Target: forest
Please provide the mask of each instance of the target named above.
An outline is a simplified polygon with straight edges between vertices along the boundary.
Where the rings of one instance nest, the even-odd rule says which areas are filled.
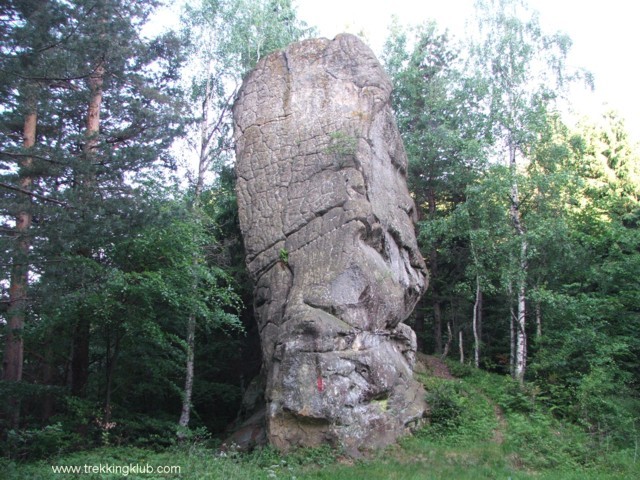
[[[298,19],[293,0],[191,0],[186,2],[178,28],[153,34],[149,25],[162,0],[1,0],[0,7],[0,347],[3,359],[0,386],[0,468],[16,478],[51,478],[51,464],[153,461],[185,464],[180,475],[139,476],[147,478],[497,478],[498,471],[519,479],[537,471],[544,478],[631,478],[640,472],[640,151],[616,112],[571,123],[565,117],[570,87],[576,84],[594,85],[590,72],[567,64],[572,39],[561,33],[542,31],[539,16],[520,0],[478,0],[467,38],[455,38],[432,21],[409,27],[392,21],[380,60],[394,84],[392,104],[409,159],[408,183],[418,211],[417,238],[430,275],[429,287],[408,322],[417,334],[419,352],[443,361],[456,381],[423,378],[432,415],[429,425],[401,448],[388,472],[378,464],[355,463],[323,448],[283,456],[273,451],[219,454],[219,447],[237,418],[242,397],[261,367],[260,343],[253,314],[253,286],[247,272],[237,213],[231,109],[242,80],[260,58],[297,40],[316,36],[315,28]],[[490,471],[479,456],[472,462],[461,454],[502,428]],[[433,464],[457,445],[450,464],[459,470],[428,477],[404,469],[407,463]],[[122,478],[115,475],[72,478]]]

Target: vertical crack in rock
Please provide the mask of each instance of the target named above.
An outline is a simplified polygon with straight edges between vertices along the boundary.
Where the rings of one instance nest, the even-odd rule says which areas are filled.
[[[249,270],[255,281],[255,309],[261,337],[266,408],[265,417],[267,440],[282,450],[292,446],[339,445],[354,453],[392,443],[423,416],[425,407],[421,386],[411,377],[416,347],[415,333],[404,322],[427,286],[427,271],[417,246],[414,230],[414,205],[406,186],[407,159],[390,106],[391,83],[373,54],[355,35],[340,35],[333,40],[317,39],[291,44],[286,50],[263,58],[245,80],[234,107],[239,212]]]

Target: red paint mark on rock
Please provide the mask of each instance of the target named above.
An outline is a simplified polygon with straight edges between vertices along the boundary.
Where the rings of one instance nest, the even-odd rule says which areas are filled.
[[[324,389],[324,384],[322,376],[318,376],[317,381],[317,387],[319,392],[322,392]]]

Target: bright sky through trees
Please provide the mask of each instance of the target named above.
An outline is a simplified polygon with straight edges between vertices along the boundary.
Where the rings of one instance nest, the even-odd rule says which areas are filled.
[[[570,66],[586,68],[595,75],[595,92],[577,86],[572,93],[572,102],[578,113],[588,115],[595,119],[602,112],[613,109],[619,112],[625,120],[627,128],[635,141],[640,141],[640,92],[636,81],[638,70],[634,50],[640,43],[640,30],[637,26],[637,20],[640,16],[640,3],[623,0],[527,0],[528,5],[539,12],[542,26],[549,32],[561,31],[569,35],[573,41],[570,58]],[[418,24],[431,19],[435,20],[440,28],[448,28],[456,37],[462,37],[466,23],[473,15],[473,0],[325,0],[321,2],[314,0],[294,0],[300,19],[317,28],[320,36],[331,38],[344,31],[363,35],[376,54],[380,55],[393,15],[397,16],[402,25]],[[157,17],[158,27],[178,24],[182,0],[168,7]]]
[[[640,4],[623,0],[529,0],[528,4],[540,13],[541,24],[549,33],[559,30],[569,35],[574,42],[570,59],[571,66],[587,68],[595,75],[595,93],[579,88],[572,93],[574,106],[580,112],[594,117],[604,110],[615,109],[625,118],[628,129],[636,140],[640,142],[640,93],[636,81],[638,69],[634,51],[640,43],[640,30],[637,26],[640,10]],[[463,36],[465,23],[473,13],[473,0],[455,0],[446,2],[441,0],[326,0],[319,2],[312,0],[297,0],[299,16],[309,24],[317,26],[321,35],[331,38],[338,33],[345,31],[364,34],[376,54],[380,53],[392,16],[396,15],[402,24],[416,24],[433,18],[440,28],[447,28],[456,36]]]

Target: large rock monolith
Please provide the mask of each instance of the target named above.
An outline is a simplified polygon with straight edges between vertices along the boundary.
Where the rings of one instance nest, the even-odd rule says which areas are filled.
[[[330,443],[351,452],[388,445],[422,419],[425,411],[424,393],[411,374],[416,348],[415,334],[403,321],[409,316],[427,285],[427,271],[417,246],[414,230],[415,208],[406,185],[407,158],[390,107],[391,83],[373,53],[355,36],[343,34],[333,40],[317,39],[302,41],[262,59],[245,80],[234,107],[239,212],[249,271],[255,282],[254,305],[260,332],[265,373],[266,431],[268,441],[280,449]]]

